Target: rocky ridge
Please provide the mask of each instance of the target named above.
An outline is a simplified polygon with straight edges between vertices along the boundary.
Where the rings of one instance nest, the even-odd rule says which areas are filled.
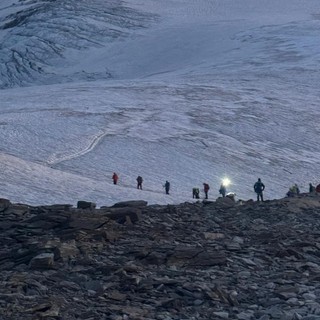
[[[238,204],[223,198],[213,202],[184,203],[179,205],[149,206],[143,200],[116,204],[112,207],[95,208],[91,205],[86,209],[75,208],[71,205],[33,206],[12,203],[5,199],[0,199],[0,278],[0,320],[17,319],[81,319],[85,320],[156,319],[162,320],[181,319],[256,319],[265,320],[272,319],[291,320],[302,319],[315,320],[320,318],[320,195],[302,195],[296,198],[288,198],[260,203],[251,201]]]

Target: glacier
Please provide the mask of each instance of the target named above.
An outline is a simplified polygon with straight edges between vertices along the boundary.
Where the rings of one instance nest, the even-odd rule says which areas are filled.
[[[202,187],[203,182],[210,183],[209,199],[216,199],[222,178],[229,177],[232,183],[228,190],[236,193],[238,199],[254,198],[253,185],[259,176],[266,185],[265,199],[282,198],[291,184],[298,183],[302,191],[307,191],[309,182],[320,184],[318,170],[320,154],[318,139],[320,131],[319,84],[320,40],[318,34],[320,23],[320,5],[319,1],[210,0],[184,1],[178,0],[82,1],[2,0],[0,6],[0,133],[0,161],[2,181],[0,196],[15,201],[33,205],[59,203],[74,203],[79,200],[93,201],[100,205],[110,205],[118,201],[142,199],[152,203],[166,204],[192,201],[192,187]],[[144,179],[144,191],[137,190],[135,178],[140,174]],[[172,189],[169,196],[164,193],[163,185],[166,180],[171,182]],[[114,171],[120,175],[119,185],[113,186],[111,176]]]

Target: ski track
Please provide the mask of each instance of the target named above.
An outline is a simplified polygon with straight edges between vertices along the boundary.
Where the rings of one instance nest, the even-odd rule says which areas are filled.
[[[108,136],[108,132],[106,131],[93,137],[92,141],[89,144],[89,145],[80,151],[68,155],[57,157],[54,153],[51,158],[52,159],[49,158],[46,162],[47,166],[52,166],[56,165],[65,161],[71,160],[82,156],[92,151],[107,134]]]

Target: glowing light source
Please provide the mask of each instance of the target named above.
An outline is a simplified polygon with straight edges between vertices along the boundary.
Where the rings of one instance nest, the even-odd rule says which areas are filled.
[[[231,184],[231,182],[229,178],[223,178],[222,181],[222,185],[226,187]]]

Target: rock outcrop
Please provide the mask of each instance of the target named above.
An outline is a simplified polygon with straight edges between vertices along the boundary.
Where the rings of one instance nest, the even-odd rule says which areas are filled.
[[[127,202],[97,209],[90,205],[85,209],[66,204],[34,207],[12,203],[5,199],[0,199],[0,316],[0,320],[69,319],[97,320],[106,319],[151,319],[167,320],[174,319],[237,319],[241,320],[258,319],[262,320],[273,319],[287,320],[306,319],[313,320],[320,319],[320,196],[301,195],[302,197],[263,202],[226,203],[222,201],[161,206],[149,206],[143,201]]]

